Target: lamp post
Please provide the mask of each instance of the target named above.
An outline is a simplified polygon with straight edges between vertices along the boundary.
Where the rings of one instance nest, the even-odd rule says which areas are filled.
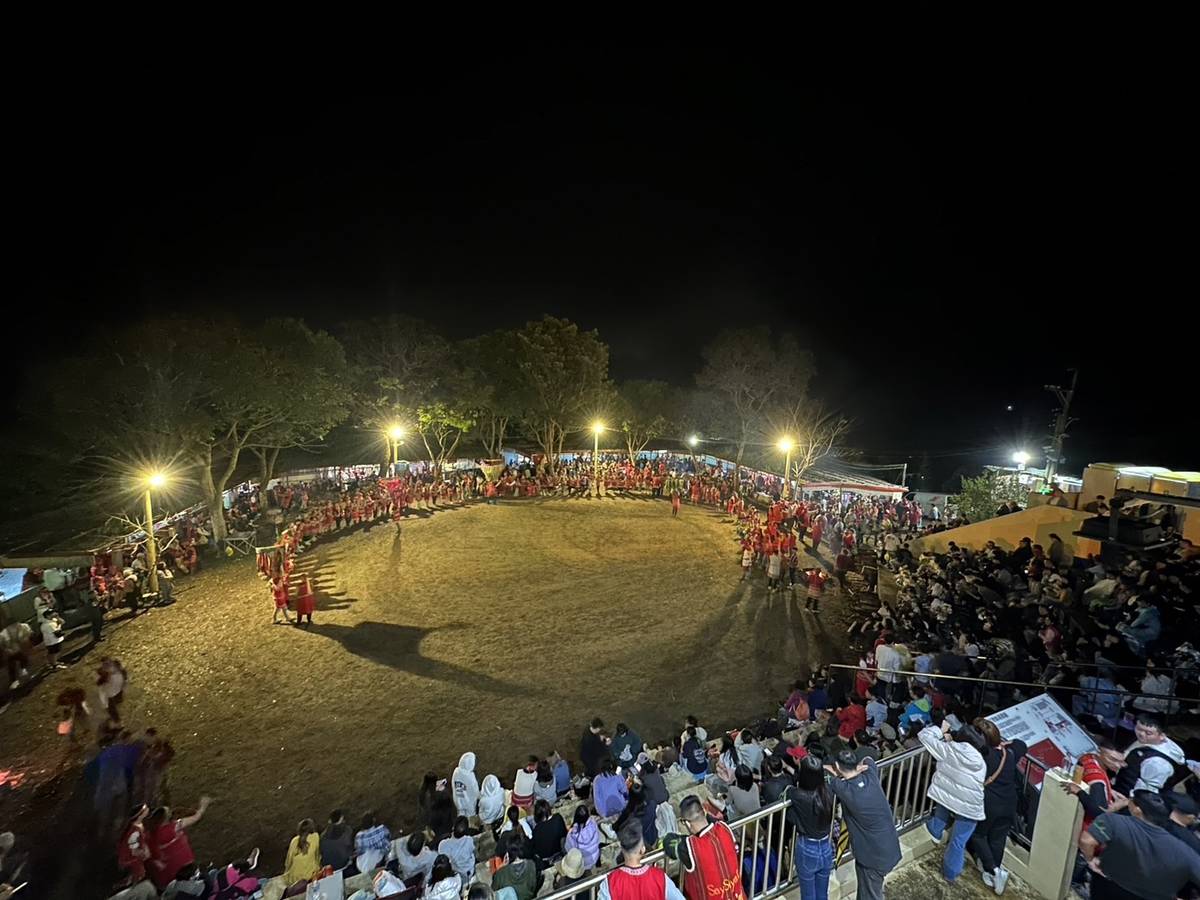
[[[1024,470],[1029,460],[1030,456],[1027,452],[1021,451],[1013,452],[1012,458],[1013,462],[1017,464],[1019,472]]]
[[[398,449],[399,443],[403,438],[405,433],[403,427],[399,425],[392,425],[387,432],[392,444],[392,456],[393,476],[398,466]]]
[[[605,429],[604,424],[598,421],[593,424],[592,428],[594,436],[593,473],[593,492],[596,497],[600,497],[599,462],[599,436]]]
[[[784,489],[782,495],[784,499],[791,499],[790,480],[790,458],[794,443],[790,438],[784,437],[778,441],[778,446],[785,454],[784,481]]]
[[[157,595],[159,590],[157,567],[158,554],[154,526],[154,519],[152,503],[152,490],[165,484],[166,476],[160,472],[154,472],[147,476],[144,500],[147,525],[147,547],[148,579],[149,589],[151,594]]]

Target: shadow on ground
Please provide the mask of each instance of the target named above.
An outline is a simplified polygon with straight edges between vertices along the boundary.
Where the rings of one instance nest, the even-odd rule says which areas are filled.
[[[532,693],[527,687],[490,676],[474,670],[423,655],[419,646],[425,637],[437,631],[459,630],[470,628],[466,623],[454,623],[428,628],[365,620],[352,626],[318,623],[304,630],[339,642],[348,652],[367,660],[428,679],[475,688],[506,696],[524,696]]]

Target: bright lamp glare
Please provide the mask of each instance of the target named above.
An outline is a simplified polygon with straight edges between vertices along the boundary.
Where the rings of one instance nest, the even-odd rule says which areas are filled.
[[[1019,465],[1024,465],[1030,460],[1030,456],[1027,452],[1021,451],[1013,452],[1012,458],[1013,462]]]
[[[697,446],[699,439],[697,435],[691,435],[688,439],[688,444],[693,447]]]
[[[593,423],[592,429],[595,434],[599,434],[605,432],[605,427],[603,423],[598,421]]]
[[[155,472],[147,476],[147,482],[150,487],[157,488],[162,486],[166,481],[166,475],[160,472]]]
[[[403,439],[405,433],[403,428],[398,425],[394,425],[389,428],[388,435],[394,440],[398,441]]]
[[[790,452],[794,445],[793,441],[789,438],[781,438],[778,443],[778,448],[785,453]]]

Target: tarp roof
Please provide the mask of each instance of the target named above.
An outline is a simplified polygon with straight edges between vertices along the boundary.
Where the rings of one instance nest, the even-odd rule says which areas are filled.
[[[836,463],[824,462],[820,465],[809,469],[801,480],[803,487],[809,490],[835,489],[882,492],[887,493],[906,493],[908,488],[866,474],[862,471],[840,466]]]

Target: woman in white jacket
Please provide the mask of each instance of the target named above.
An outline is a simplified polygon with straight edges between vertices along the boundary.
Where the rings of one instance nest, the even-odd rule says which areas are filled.
[[[483,824],[494,831],[499,827],[504,816],[505,804],[505,792],[495,774],[489,774],[483,779],[478,806],[478,814]]]
[[[945,830],[950,827],[950,840],[943,858],[943,874],[948,882],[954,882],[963,869],[965,848],[978,822],[985,820],[985,788],[986,766],[983,754],[986,743],[981,734],[970,725],[964,726],[951,738],[947,723],[939,730],[932,726],[926,726],[919,733],[919,741],[936,761],[936,768],[927,794],[934,804],[932,816],[926,826],[934,840],[940,843]]]
[[[476,815],[480,792],[480,787],[475,773],[476,755],[470,751],[461,755],[458,765],[453,772],[451,780],[451,785],[454,802],[459,815],[470,818]]]

